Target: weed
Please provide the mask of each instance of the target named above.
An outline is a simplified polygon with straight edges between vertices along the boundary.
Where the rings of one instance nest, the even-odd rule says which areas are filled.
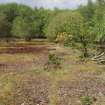
[[[94,98],[89,96],[85,96],[81,97],[80,101],[81,99],[81,104],[84,105],[92,105],[93,101],[94,103]]]
[[[55,54],[50,53],[48,56],[48,61],[45,65],[44,69],[46,70],[47,68],[47,70],[52,69],[57,69],[61,68],[61,63],[62,59]]]

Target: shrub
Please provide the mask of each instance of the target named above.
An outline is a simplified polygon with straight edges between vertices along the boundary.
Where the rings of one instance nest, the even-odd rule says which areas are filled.
[[[85,96],[81,97],[80,101],[81,99],[81,105],[92,105],[93,101],[93,98],[88,96]]]
[[[60,65],[61,63],[61,59],[55,54],[49,54],[48,57],[48,62],[49,64],[53,64]]]
[[[49,69],[54,69],[61,68],[61,61],[62,59],[55,54],[50,53],[48,56],[48,61],[45,65],[45,68],[43,68],[48,70]]]

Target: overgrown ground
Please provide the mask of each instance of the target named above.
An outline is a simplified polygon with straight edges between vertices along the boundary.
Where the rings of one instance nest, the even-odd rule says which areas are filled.
[[[92,105],[105,105],[105,66],[96,64],[96,63],[89,60],[83,62],[79,60],[79,52],[73,49],[69,48],[65,48],[61,46],[45,41],[37,41],[35,42],[21,42],[6,44],[8,43],[1,43],[0,46],[0,99],[0,105],[38,105],[36,104],[45,105],[81,105],[81,97],[85,97],[86,96],[91,97],[94,99]],[[52,67],[48,70],[43,69],[45,65],[48,61],[48,56],[49,52],[53,52],[54,53],[61,58],[62,58],[61,68],[56,69]]]

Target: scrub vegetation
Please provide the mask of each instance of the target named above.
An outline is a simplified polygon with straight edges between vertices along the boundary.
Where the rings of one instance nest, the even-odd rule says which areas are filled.
[[[79,6],[76,10],[64,9],[57,9],[57,8],[53,10],[41,8],[32,8],[22,4],[11,3],[7,4],[0,4],[0,105],[105,105],[105,44],[105,0],[96,0],[96,2],[92,2],[92,0],[88,0],[87,6]]]

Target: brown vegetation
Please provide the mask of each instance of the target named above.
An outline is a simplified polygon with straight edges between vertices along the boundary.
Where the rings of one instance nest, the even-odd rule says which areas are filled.
[[[78,57],[79,53],[79,52],[72,49],[66,48],[60,46],[54,45],[47,44],[43,45],[34,45],[30,51],[31,45],[25,45],[25,49],[21,51],[23,52],[13,50],[14,54],[12,53],[1,53],[0,56],[0,92],[3,94],[0,94],[0,103],[3,105],[38,105],[36,104],[43,105],[50,105],[48,104],[57,105],[81,105],[80,97],[88,96],[94,98],[94,100],[93,105],[99,105],[99,103],[103,103],[100,105],[104,105],[105,93],[105,82],[104,74],[105,74],[103,65],[98,65],[88,60],[85,62],[80,61]],[[44,65],[48,63],[48,56],[49,52],[51,52],[62,58],[61,67],[59,68],[54,68],[52,62],[49,66],[49,70],[45,70],[44,67],[46,66]],[[29,49],[29,52],[26,50],[27,49]],[[18,47],[14,47],[17,48],[18,50]]]

